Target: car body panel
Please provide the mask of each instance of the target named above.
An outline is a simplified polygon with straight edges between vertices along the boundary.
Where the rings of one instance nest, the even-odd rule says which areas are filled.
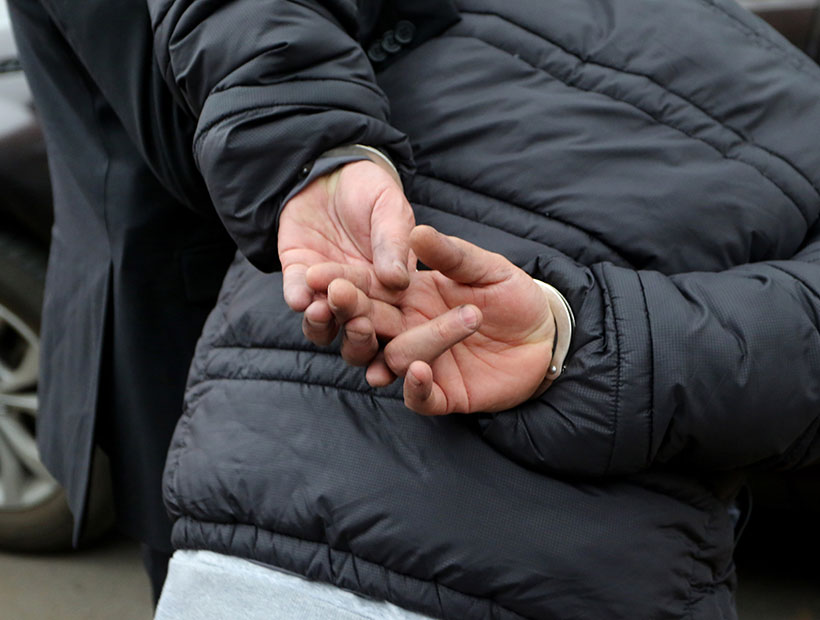
[[[43,247],[47,247],[52,220],[51,207],[51,191],[48,173],[45,144],[32,106],[30,93],[17,58],[17,52],[12,33],[5,0],[0,0],[0,188],[0,226],[18,229]]]

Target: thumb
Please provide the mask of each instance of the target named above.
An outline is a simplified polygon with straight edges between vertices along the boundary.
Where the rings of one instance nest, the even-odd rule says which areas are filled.
[[[371,211],[371,238],[374,268],[378,278],[387,288],[404,289],[409,285],[409,272],[408,265],[415,262],[415,258],[411,256],[409,240],[411,232],[415,225],[414,213],[401,188],[394,180],[390,178],[389,183],[378,195]]]
[[[415,228],[410,235],[410,244],[418,259],[432,269],[440,271],[444,275],[457,282],[469,285],[485,285],[498,283],[510,277],[515,268],[506,258],[501,255],[483,249],[457,237],[443,235],[430,226],[421,225]]]

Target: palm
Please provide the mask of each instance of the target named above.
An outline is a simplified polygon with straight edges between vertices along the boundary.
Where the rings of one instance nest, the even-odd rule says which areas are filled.
[[[305,273],[310,266],[325,262],[333,262],[359,266],[371,270],[387,285],[399,288],[406,285],[407,267],[415,262],[408,254],[406,239],[414,223],[412,210],[392,177],[372,162],[363,161],[349,164],[314,181],[288,203],[281,214],[278,233],[278,250],[283,273],[285,299],[293,310],[303,311],[317,298],[304,282]]]
[[[415,273],[408,289],[398,296],[394,305],[401,313],[407,328],[423,325],[432,319],[460,306],[471,304],[480,308],[483,318],[477,331],[445,351],[430,363],[434,382],[445,398],[446,406],[442,413],[508,410],[532,395],[544,379],[550,360],[554,328],[544,296],[536,284],[521,271],[513,272],[508,278],[493,284],[478,286],[457,283],[437,271]],[[391,344],[385,350],[387,364],[400,369],[403,361],[391,362]]]

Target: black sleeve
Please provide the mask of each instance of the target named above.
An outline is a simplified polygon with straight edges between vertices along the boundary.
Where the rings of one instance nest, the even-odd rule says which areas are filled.
[[[532,275],[553,284],[567,296],[576,313],[577,326],[566,371],[544,395],[513,410],[481,419],[484,437],[512,457],[538,469],[585,475],[629,474],[657,464],[693,470],[731,469],[750,466],[784,469],[803,466],[820,459],[820,226],[813,226],[801,251],[790,260],[749,264],[718,273],[689,273],[671,276],[602,264],[586,268],[562,257],[544,257],[528,266]]]
[[[154,49],[161,71],[177,99],[198,119],[193,146],[195,159],[220,217],[244,254],[261,269],[270,270],[277,264],[275,224],[285,196],[298,181],[298,173],[324,151],[343,144],[361,143],[380,148],[389,154],[400,168],[409,169],[413,161],[407,138],[389,124],[389,103],[375,82],[373,70],[356,38],[357,4],[349,0],[275,0],[262,4],[249,0],[148,0],[154,34]]]

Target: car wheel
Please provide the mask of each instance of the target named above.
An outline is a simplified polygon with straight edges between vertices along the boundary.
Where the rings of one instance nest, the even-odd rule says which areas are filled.
[[[45,252],[22,239],[2,231],[0,237],[0,548],[19,551],[39,551],[64,549],[70,546],[73,524],[63,490],[40,462],[35,439],[39,350],[39,330],[46,262]],[[93,538],[109,527],[112,520],[111,501],[104,472],[96,471],[92,478],[91,501],[86,539]]]

